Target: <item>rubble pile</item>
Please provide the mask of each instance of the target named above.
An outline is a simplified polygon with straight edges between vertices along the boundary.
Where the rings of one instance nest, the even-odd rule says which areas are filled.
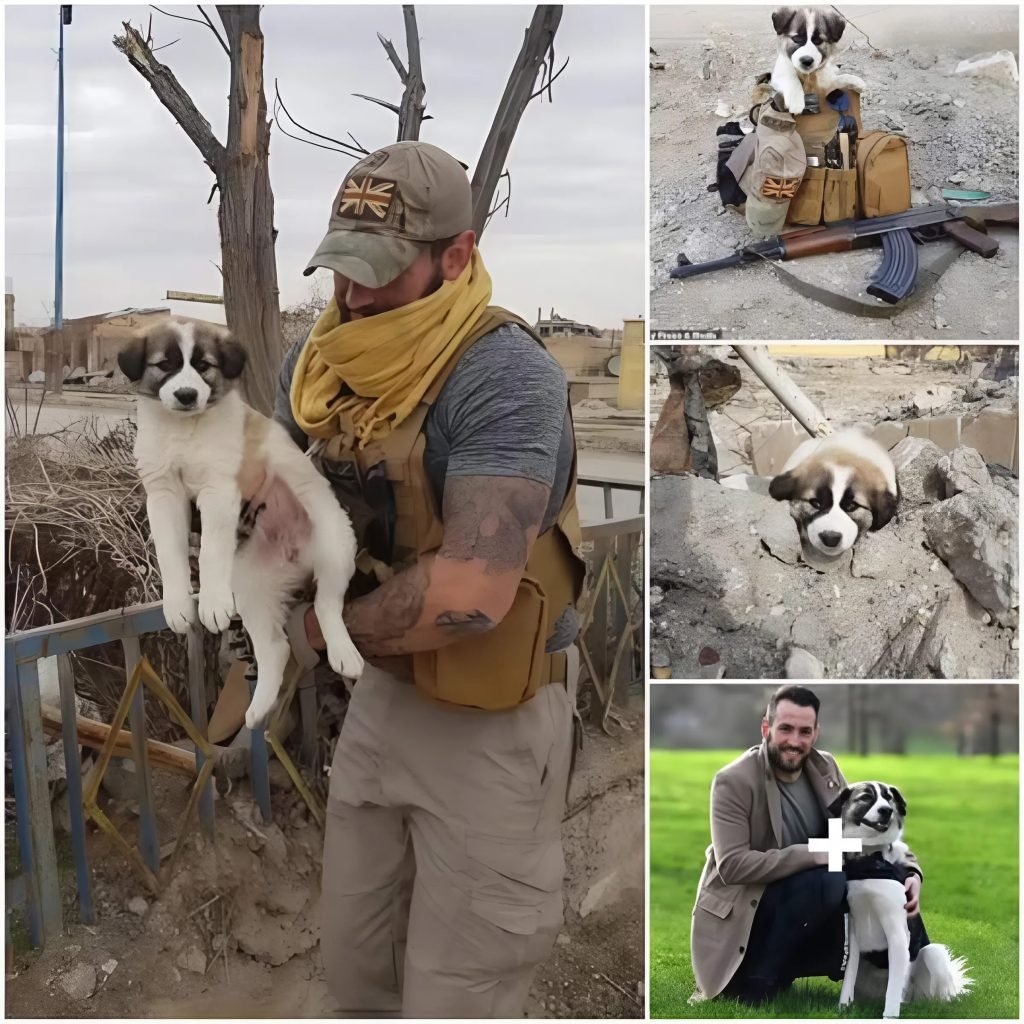
[[[755,493],[731,490],[697,477],[659,477],[652,479],[651,604],[652,654],[668,655],[672,678],[784,678],[811,678],[1016,678],[1019,614],[1017,478],[1000,466],[988,467],[975,449],[962,447],[946,454],[930,441],[908,436],[891,450],[903,496],[897,516],[882,530],[864,535],[850,553],[824,572],[806,565],[788,504]]]

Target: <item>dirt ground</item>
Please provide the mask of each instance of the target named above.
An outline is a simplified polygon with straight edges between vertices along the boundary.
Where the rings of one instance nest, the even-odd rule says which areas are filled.
[[[960,254],[935,286],[920,289],[895,316],[879,318],[840,312],[794,291],[768,267],[749,266],[684,281],[672,281],[667,274],[682,251],[694,262],[720,257],[753,240],[741,215],[723,209],[717,193],[706,191],[715,174],[716,127],[747,112],[753,78],[771,68],[777,50],[768,7],[656,7],[651,10],[651,42],[666,70],[651,72],[651,327],[658,329],[721,329],[723,338],[795,339],[808,338],[950,339],[1009,340],[1018,338],[1018,255],[1016,230],[999,229],[1000,252],[989,261],[967,251]],[[1017,52],[1017,8],[973,7],[846,7],[840,8],[870,39],[848,24],[837,63],[868,82],[861,109],[864,129],[885,128],[908,137],[914,206],[940,201],[943,187],[989,191],[994,199],[1017,200],[1017,86],[1004,77],[954,74],[958,61],[1003,48]],[[866,281],[881,252],[871,251],[814,257],[786,264],[786,270],[809,282],[864,295],[854,282]],[[728,116],[715,115],[722,102],[736,111]]]
[[[60,852],[64,880],[66,934],[39,952],[21,949],[7,978],[5,1008],[7,1017],[138,1018],[293,1018],[335,1016],[336,1010],[323,979],[316,927],[322,836],[291,787],[274,788],[274,826],[255,821],[243,781],[218,805],[215,843],[190,834],[178,871],[156,901],[103,833],[92,832],[89,840],[98,923],[91,928],[78,923],[68,843]],[[567,924],[549,961],[540,969],[527,1008],[529,1017],[639,1017],[643,1015],[644,939],[642,874],[621,878],[590,915],[581,918],[573,899],[591,886],[590,864],[621,855],[609,821],[621,821],[628,829],[633,862],[643,857],[643,716],[637,711],[625,715],[629,730],[610,737],[590,727],[568,804],[565,845],[569,871]],[[160,838],[173,838],[187,794],[183,780],[156,774]],[[69,995],[63,983],[76,968],[98,979],[92,997]],[[126,804],[114,803],[107,812],[127,836],[133,833],[135,820]],[[128,908],[140,896],[148,906]]]

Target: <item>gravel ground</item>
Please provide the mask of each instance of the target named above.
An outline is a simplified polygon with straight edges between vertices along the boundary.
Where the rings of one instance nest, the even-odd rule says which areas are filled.
[[[706,190],[714,177],[715,129],[727,119],[714,113],[720,101],[747,110],[753,78],[772,66],[776,48],[768,7],[652,7],[651,42],[666,70],[651,72],[651,323],[654,328],[721,329],[723,338],[842,338],[1010,340],[1018,338],[1018,259],[1016,230],[999,229],[1000,252],[989,261],[967,251],[958,255],[937,286],[921,290],[892,318],[862,317],[834,310],[783,285],[768,267],[745,267],[682,282],[666,276],[681,250],[693,261],[715,258],[753,240],[740,214],[723,210],[717,194]],[[1017,87],[1004,77],[954,74],[958,61],[1000,48],[1017,51],[1016,8],[841,8],[872,40],[848,26],[837,63],[868,82],[862,108],[864,129],[883,128],[908,136],[914,205],[939,201],[943,187],[986,190],[996,199],[1017,200]],[[871,251],[809,258],[786,266],[804,280],[857,293],[880,255]]]

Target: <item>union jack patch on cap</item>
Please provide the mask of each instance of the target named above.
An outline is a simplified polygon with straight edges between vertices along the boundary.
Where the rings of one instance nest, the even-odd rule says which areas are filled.
[[[766,177],[762,186],[761,193],[762,197],[771,199],[788,200],[793,199],[801,181],[800,178]]]
[[[368,175],[360,179],[352,178],[347,180],[343,189],[340,204],[337,212],[338,216],[351,217],[362,220],[385,220],[395,197],[396,182],[390,180],[377,178]]]

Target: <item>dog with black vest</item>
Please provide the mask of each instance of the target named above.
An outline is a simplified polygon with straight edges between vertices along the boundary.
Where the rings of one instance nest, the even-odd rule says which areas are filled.
[[[854,1003],[862,958],[887,971],[883,1017],[899,1018],[901,1004],[916,999],[952,1000],[970,990],[965,958],[954,956],[945,945],[929,942],[919,914],[908,919],[905,907],[906,854],[909,847],[901,840],[908,806],[898,788],[873,780],[844,788],[829,809],[829,814],[842,820],[844,838],[861,839],[861,853],[847,853],[844,860],[850,921],[848,959],[840,996],[841,1009]]]

